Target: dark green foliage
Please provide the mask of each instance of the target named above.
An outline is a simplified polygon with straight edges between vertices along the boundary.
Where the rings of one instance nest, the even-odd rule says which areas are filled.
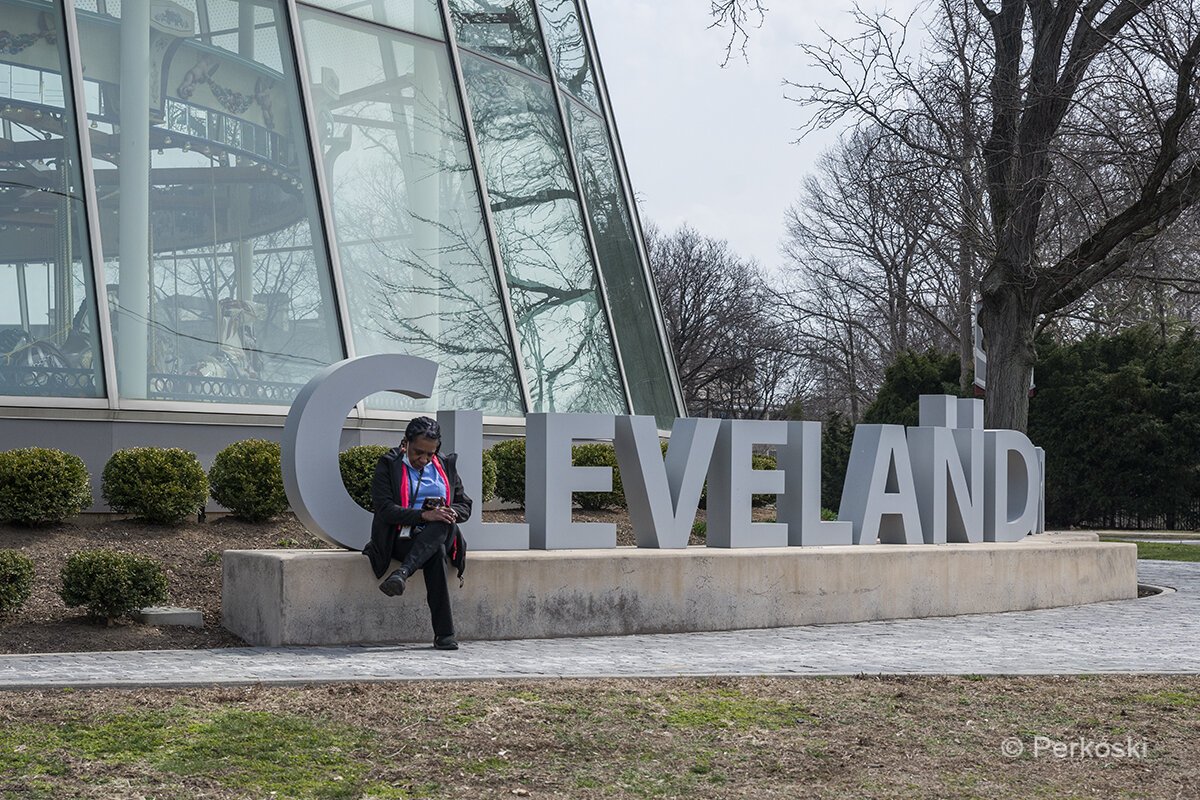
[[[752,468],[759,470],[775,470],[777,466],[776,456],[756,453],[752,455]],[[755,494],[752,499],[752,506],[759,507],[774,504],[777,499],[776,495],[761,495]]]
[[[824,509],[839,509],[842,491],[852,445],[855,425],[836,411],[822,425],[821,478],[821,504]]]
[[[343,484],[353,500],[367,511],[374,511],[371,495],[371,486],[375,470],[380,458],[392,449],[382,445],[361,445],[349,448],[339,454],[339,467]]]
[[[959,396],[960,361],[957,354],[945,354],[930,350],[924,353],[905,351],[886,369],[883,383],[875,400],[864,412],[862,422],[869,424],[898,424],[911,427],[919,425],[919,397],[926,394]]]
[[[38,525],[59,522],[82,511],[92,504],[89,474],[83,461],[77,456],[54,449],[34,447],[10,450],[0,453],[0,519],[24,525]]]
[[[22,553],[12,550],[0,550],[0,617],[19,610],[31,595],[34,577],[34,568],[32,560]]]
[[[487,502],[491,500],[495,497],[495,493],[497,477],[497,466],[494,458],[489,451],[483,451],[482,456],[481,468],[482,474],[482,496],[479,502]]]
[[[489,451],[496,464],[497,475],[495,489],[496,496],[503,502],[525,506],[525,458],[526,454],[525,441],[522,437],[500,442],[492,447]]]
[[[84,606],[92,616],[102,618],[108,622],[142,608],[164,602],[167,597],[167,579],[160,565],[148,557],[102,549],[76,552],[70,557],[61,572],[62,584],[60,595],[68,607]]]
[[[204,504],[208,494],[207,476],[195,454],[178,448],[136,447],[117,451],[109,458],[102,475],[102,495],[114,512],[134,515],[153,523],[174,524],[199,511]]]
[[[1196,502],[1200,495],[1200,343],[1194,330],[1167,336],[1147,325],[1107,337],[1092,336],[1069,346],[1041,340],[1036,371],[1038,390],[1030,405],[1029,434],[1034,443],[1047,451],[1047,521],[1051,526],[1090,525],[1109,527],[1193,527],[1196,523]]]
[[[278,443],[260,439],[251,439],[233,443],[218,453],[208,474],[212,498],[240,518],[252,522],[263,522],[287,510],[288,502],[284,488],[281,468],[280,447]]]
[[[612,467],[612,492],[575,492],[573,498],[583,509],[596,510],[607,508],[625,508],[626,502],[614,446],[606,443],[589,443],[576,445],[572,449],[573,465],[578,466]]]

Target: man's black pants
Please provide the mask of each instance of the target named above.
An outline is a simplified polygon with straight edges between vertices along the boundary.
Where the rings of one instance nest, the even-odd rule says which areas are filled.
[[[454,636],[454,631],[445,560],[446,556],[445,544],[452,530],[446,523],[427,523],[411,538],[396,537],[392,555],[394,559],[410,567],[410,575],[418,569],[423,570],[433,630],[436,637]]]

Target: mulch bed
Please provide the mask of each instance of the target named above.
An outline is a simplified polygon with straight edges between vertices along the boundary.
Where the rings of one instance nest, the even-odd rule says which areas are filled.
[[[233,549],[329,548],[327,544],[308,533],[291,513],[268,523],[248,524],[229,516],[209,517],[207,521],[190,520],[177,526],[152,525],[128,518],[99,522],[75,521],[40,529],[0,525],[0,549],[17,549],[33,559],[36,573],[33,595],[20,611],[0,620],[0,653],[70,652],[155,649],[200,649],[244,645],[243,641],[221,627],[221,552]],[[59,574],[68,557],[78,550],[104,548],[150,556],[164,565],[169,585],[169,605],[202,610],[205,628],[156,627],[123,620],[110,627],[89,618],[82,608],[67,608],[57,593],[61,585]],[[576,522],[616,522],[619,546],[634,545],[633,529],[625,511],[586,511],[575,510]],[[522,510],[485,511],[485,521],[524,521]],[[756,520],[773,518],[774,509],[755,509]]]

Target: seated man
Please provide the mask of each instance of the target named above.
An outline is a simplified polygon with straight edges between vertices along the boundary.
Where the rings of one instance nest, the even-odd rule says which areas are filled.
[[[369,558],[376,577],[382,577],[392,559],[400,560],[401,566],[379,585],[388,596],[403,595],[407,579],[418,569],[423,569],[435,638],[434,648],[452,650],[459,648],[454,633],[446,570],[446,550],[458,534],[457,523],[469,517],[473,502],[466,496],[456,469],[457,455],[437,456],[441,443],[440,425],[430,417],[417,417],[407,427],[402,445],[389,451],[378,461],[372,484],[372,500],[375,508],[371,540],[363,551]]]

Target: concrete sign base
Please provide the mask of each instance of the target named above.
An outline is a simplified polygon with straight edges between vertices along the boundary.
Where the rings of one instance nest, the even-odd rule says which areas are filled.
[[[471,554],[464,588],[451,587],[457,633],[462,640],[560,637],[725,630],[1026,610],[1135,598],[1138,589],[1135,545],[1078,541],[1078,537],[1046,535],[1009,543],[725,549],[693,547],[682,550],[616,549],[556,551],[478,552]],[[432,641],[422,579],[413,577],[404,596],[391,599],[380,592],[364,555],[334,550],[225,551],[223,559],[223,626],[253,645],[270,646]]]

